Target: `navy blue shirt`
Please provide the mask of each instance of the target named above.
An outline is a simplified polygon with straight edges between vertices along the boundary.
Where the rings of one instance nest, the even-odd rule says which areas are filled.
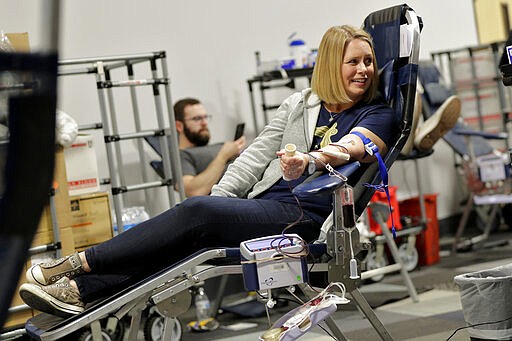
[[[310,150],[317,150],[331,143],[339,141],[342,137],[346,135],[355,127],[363,127],[371,131],[378,136],[389,146],[393,143],[398,131],[399,123],[398,119],[393,110],[381,100],[377,100],[369,104],[360,103],[340,113],[330,113],[321,105],[313,140]],[[327,195],[319,195],[300,199],[300,204],[305,214],[306,214],[319,223],[323,222],[332,210],[332,197],[330,193]],[[282,179],[277,182],[270,188],[258,196],[258,198],[275,200],[295,204],[297,203],[297,199],[291,192],[292,189],[304,181],[309,175],[303,175],[299,178],[292,181],[286,181]],[[351,177],[350,182],[354,183],[358,179],[354,179],[357,175]]]

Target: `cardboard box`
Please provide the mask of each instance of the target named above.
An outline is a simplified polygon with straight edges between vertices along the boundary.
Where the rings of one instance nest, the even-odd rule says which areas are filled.
[[[72,224],[72,218],[70,213],[69,198],[67,183],[66,171],[64,159],[63,147],[57,147],[55,155],[55,164],[53,186],[54,194],[52,198],[49,198],[48,204],[44,207],[38,228],[38,232],[53,231],[51,210],[49,202],[53,199],[53,204],[55,208],[57,222],[56,226],[61,227],[65,227]]]
[[[27,307],[26,309],[20,310],[12,313],[8,313],[8,315],[3,327],[5,328],[9,328],[17,326],[21,326],[25,324],[25,323],[29,318],[33,317],[33,310]],[[22,270],[12,301],[10,307],[19,307],[25,305],[18,293],[20,285],[25,282],[25,273],[28,268],[28,264],[22,269]]]
[[[75,251],[74,246],[73,232],[71,226],[66,228],[59,228],[59,237],[61,244],[61,255],[69,255]],[[54,242],[54,235],[53,230],[45,230],[41,231],[38,231],[34,236],[31,247],[35,247],[40,246],[51,244]],[[37,254],[31,256],[29,261],[32,260],[31,264],[41,263],[43,261],[34,261],[35,258],[40,258]],[[55,253],[55,251],[51,251],[51,253]],[[53,256],[49,258],[56,258]]]
[[[48,231],[52,231],[53,226],[52,225],[52,219],[49,205],[46,205],[43,209],[42,215],[41,216],[36,234],[42,232]]]
[[[92,135],[83,134],[79,134],[75,142],[69,147],[64,149],[64,154],[69,195],[74,196],[97,192],[100,190],[99,181],[98,169],[94,143]]]
[[[68,227],[69,228],[64,228],[60,229],[61,249],[61,254],[64,255],[69,255],[75,252],[74,241],[74,237],[72,228]]]
[[[66,226],[61,225],[61,220],[58,218],[59,231],[62,250],[62,255],[67,255],[82,247],[96,244],[112,238],[112,233],[111,210],[107,191],[96,193],[73,197],[69,197],[67,205],[68,216],[65,220]],[[37,232],[33,240],[32,246],[38,246],[53,243],[54,237],[50,207],[45,207]]]
[[[75,248],[97,244],[112,238],[112,230],[111,211],[107,192],[100,192],[94,194],[84,195],[70,198],[70,203],[72,222],[70,226],[72,229]]]
[[[23,32],[21,33],[7,33],[5,34],[11,43],[16,52],[29,52],[30,50],[28,34],[27,32]]]
[[[30,261],[28,261],[22,270],[13,298],[11,302],[10,309],[16,308],[16,311],[8,313],[6,321],[3,327],[8,328],[20,327],[25,325],[26,321],[34,316],[35,311],[26,305],[18,294],[20,285],[26,282],[25,274],[27,270],[31,265]]]
[[[56,211],[57,223],[59,227],[65,227],[71,225],[71,220],[69,202],[69,197],[68,184],[65,160],[64,149],[62,146],[58,146],[56,150],[55,158],[55,162],[54,179],[53,186],[55,193],[53,197],[54,202]]]
[[[6,328],[10,328],[18,326],[20,326],[20,327],[25,325],[26,321],[34,316],[34,312],[32,309],[28,308],[25,310],[23,310],[8,314],[6,322],[5,322],[3,327]]]
[[[21,298],[18,294],[19,286],[20,288],[21,284],[26,282],[25,278],[25,274],[28,268],[28,265],[30,264],[26,264],[23,268],[21,272],[15,292],[15,294],[11,302],[11,307],[23,305],[25,304]]]

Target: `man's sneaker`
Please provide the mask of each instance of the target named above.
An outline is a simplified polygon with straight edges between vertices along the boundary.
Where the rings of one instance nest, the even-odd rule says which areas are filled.
[[[62,317],[67,317],[81,313],[84,309],[84,304],[81,300],[78,290],[71,286],[69,278],[63,277],[53,285],[41,286],[30,283],[25,283],[20,286],[19,295],[26,304],[35,309],[43,312]]]
[[[62,278],[67,277],[71,279],[84,272],[83,265],[77,252],[72,255],[45,263],[34,265],[29,268],[26,273],[27,282],[44,286],[45,285],[54,284]]]
[[[434,114],[425,121],[423,123],[417,130],[415,136],[414,144],[417,149],[421,151],[429,151],[437,141],[455,126],[460,115],[461,109],[461,99],[454,95],[446,99],[446,101],[438,108]]]

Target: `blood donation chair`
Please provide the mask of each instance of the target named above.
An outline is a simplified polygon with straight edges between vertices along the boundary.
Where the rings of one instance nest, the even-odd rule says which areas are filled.
[[[377,162],[365,167],[357,162],[350,163],[326,174],[314,176],[293,190],[298,197],[313,195],[332,195],[334,202],[332,215],[326,222],[319,242],[306,246],[310,254],[299,261],[311,263],[301,268],[306,279],[309,272],[328,273],[328,287],[338,287],[343,296],[345,291],[367,318],[381,339],[392,340],[391,336],[357,288],[367,272],[361,272],[358,256],[371,246],[360,242],[357,230],[349,232],[342,228],[343,213],[339,204],[339,189],[345,185],[347,179],[352,180],[358,177],[353,187],[355,213],[358,217],[363,213],[377,186],[382,183],[387,184],[387,176],[382,168],[389,168],[393,164],[410,133],[418,70],[419,39],[422,22],[412,9],[405,4],[384,9],[370,14],[364,21],[364,26],[373,37],[381,79],[381,91],[400,119],[400,132],[386,154],[380,168]],[[78,339],[79,335],[94,340],[119,340],[123,338],[124,328],[121,318],[131,316],[128,340],[136,340],[143,312],[150,310],[157,313],[157,319],[147,319],[155,322],[154,328],[159,330],[158,340],[178,340],[181,332],[177,318],[189,309],[192,300],[190,288],[205,280],[223,275],[243,273],[247,289],[252,290],[251,285],[258,285],[246,272],[247,268],[255,268],[243,255],[249,242],[243,242],[239,248],[220,248],[202,250],[134,285],[110,297],[86,307],[84,312],[65,319],[41,313],[27,321],[25,328],[30,337],[39,340],[54,340],[66,338]],[[330,315],[337,305],[331,306],[329,312],[322,310],[316,315],[309,315],[293,332],[279,340],[292,340],[309,331],[311,327],[324,320],[334,336],[339,340],[347,340]],[[319,294],[307,283],[301,283],[296,276],[297,286],[309,300]],[[386,221],[389,208],[384,206],[381,221]],[[337,303],[347,303],[344,297],[340,296]],[[275,323],[288,318],[288,314]],[[290,314],[297,313],[293,309]]]
[[[468,194],[456,232],[452,247],[453,252],[484,246],[491,232],[497,229],[500,223],[501,217],[505,217],[505,222],[511,224],[512,180],[510,173],[510,157],[508,151],[501,151],[489,141],[506,141],[508,137],[506,133],[492,133],[475,130],[459,120],[453,129],[443,136],[443,140],[451,147],[458,158],[456,162],[464,179]],[[419,73],[418,78],[423,90],[423,115],[427,118],[453,93],[443,84],[441,72],[432,61],[420,61],[419,66]],[[476,224],[482,233],[476,236],[462,240],[462,236],[473,208],[476,214]]]

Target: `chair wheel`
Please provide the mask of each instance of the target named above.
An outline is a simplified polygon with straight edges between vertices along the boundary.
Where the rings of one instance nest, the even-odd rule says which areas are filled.
[[[106,329],[107,325],[108,318],[101,320],[101,335],[102,341],[122,341],[124,337],[126,327],[122,320],[117,322],[115,330],[110,331]],[[79,331],[77,335],[71,336],[75,339],[81,341],[93,341],[93,337],[92,332],[88,326]]]
[[[153,314],[147,317],[144,327],[144,336],[146,341],[163,341],[163,330],[165,321],[165,317],[158,314]],[[180,321],[178,319],[174,319],[174,324],[171,336],[171,341],[177,341],[181,339],[182,333],[182,329]]]
[[[499,227],[500,223],[500,211],[498,211],[493,220],[489,221],[491,213],[493,209],[493,205],[483,205],[475,207],[476,215],[475,223],[479,231],[484,232],[486,227],[489,222],[490,224],[490,228],[489,233],[497,231]]]
[[[404,243],[399,246],[398,250],[401,261],[402,261],[405,268],[408,272],[412,271],[417,267],[419,258],[418,252],[416,248],[414,247],[410,248],[407,243]]]
[[[388,265],[388,263],[387,258],[385,254],[382,254],[379,258],[377,253],[373,251],[368,252],[367,261],[367,269],[370,270],[381,268],[387,265]],[[370,278],[371,281],[377,282],[381,281],[384,277],[384,274],[380,274],[382,275],[377,275]]]

